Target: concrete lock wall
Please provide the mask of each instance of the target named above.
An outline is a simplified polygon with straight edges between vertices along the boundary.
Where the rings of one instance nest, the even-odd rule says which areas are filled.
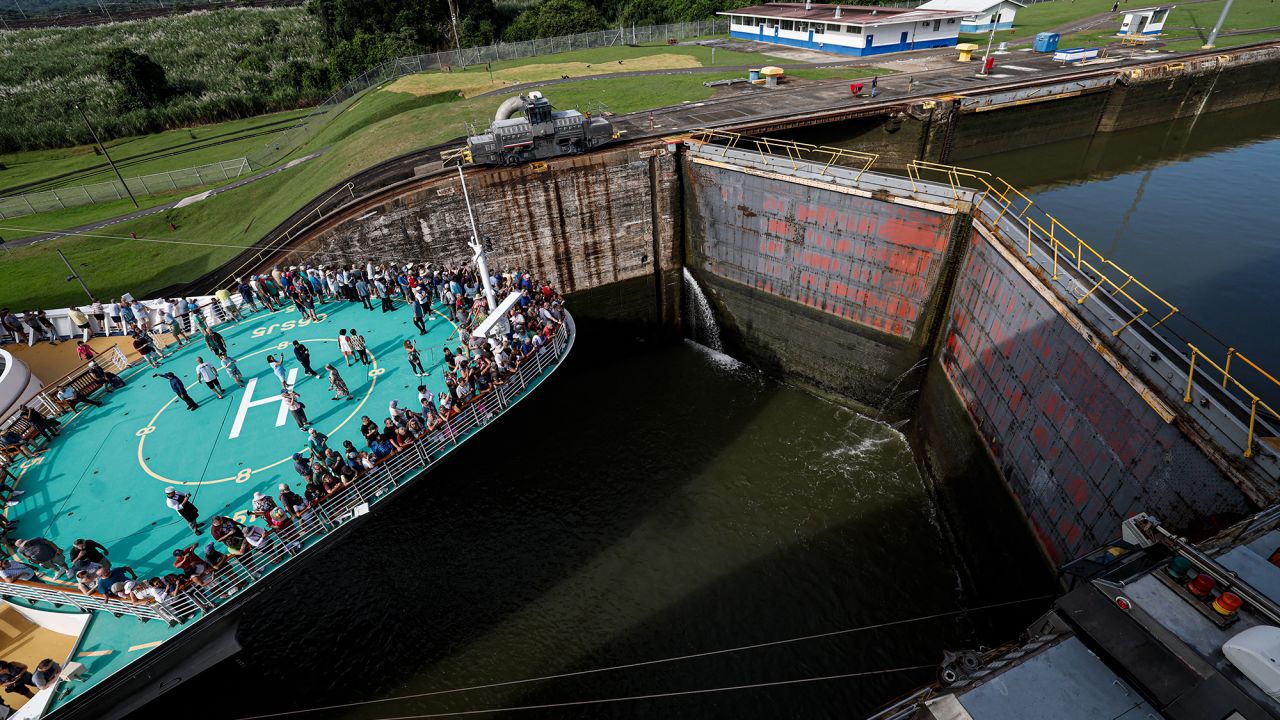
[[[657,143],[559,159],[523,167],[469,171],[466,177],[480,235],[487,240],[489,264],[497,268],[518,266],[552,282],[574,301],[575,315],[583,320],[602,319],[652,328],[677,325],[680,281],[677,224],[679,198],[675,160],[663,144]],[[408,186],[373,203],[361,203],[274,262],[363,262],[367,259],[447,263],[468,262],[472,254],[467,245],[471,232],[458,175],[449,172]]]
[[[942,371],[965,408],[1049,556],[1056,562],[1070,559],[1117,537],[1123,519],[1136,512],[1149,512],[1178,527],[1192,526],[1213,514],[1246,512],[1250,506],[1244,495],[1176,425],[1167,423],[1062,314],[1073,310],[1052,302],[1050,291],[1032,276],[1018,272],[1013,263],[1021,262],[997,240],[989,239],[975,229],[953,292],[939,356]]]
[[[927,205],[881,191],[874,197],[853,195],[835,182],[794,181],[767,171],[746,171],[732,164],[685,158],[684,168],[687,262],[719,308],[728,339],[759,365],[870,406],[881,406],[890,387],[922,358],[930,337],[929,328],[956,228],[964,222],[951,208]]]
[[[712,152],[692,145],[681,158],[685,188],[686,260],[718,311],[728,349],[772,370],[881,412],[888,397],[915,397],[884,417],[907,417],[921,467],[952,498],[999,477],[1012,494],[1051,562],[1060,563],[1118,537],[1122,519],[1137,511],[1151,512],[1175,527],[1192,528],[1212,515],[1248,512],[1251,502],[1200,446],[1157,412],[1143,395],[1093,345],[1086,318],[1056,296],[1017,256],[972,220],[963,197],[946,209],[886,187],[868,191],[877,181],[854,183],[842,178],[816,179],[800,164],[753,162],[750,153]],[[926,371],[919,362],[933,353],[934,362]]]

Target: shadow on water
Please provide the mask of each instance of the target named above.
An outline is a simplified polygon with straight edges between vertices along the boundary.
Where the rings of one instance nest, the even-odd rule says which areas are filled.
[[[582,340],[568,366],[502,420],[439,467],[427,481],[398,499],[309,567],[302,580],[246,613],[239,634],[245,652],[150,706],[146,714],[190,705],[189,699],[231,687],[253,700],[253,714],[450,688],[703,651],[939,612],[979,603],[963,593],[903,438],[880,424],[775,382],[721,355],[686,344],[618,354],[614,344]],[[1032,606],[860,635],[631,672],[324,715],[357,718],[684,689],[935,662],[943,647],[1007,641],[1041,608]],[[930,677],[920,672],[782,691],[682,700],[660,705],[584,706],[572,716],[754,717],[823,716],[874,706]],[[1027,578],[1014,577],[1001,589],[1004,599],[1032,595]]]

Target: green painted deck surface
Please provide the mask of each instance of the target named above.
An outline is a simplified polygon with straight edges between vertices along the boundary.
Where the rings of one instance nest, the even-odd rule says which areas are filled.
[[[128,385],[112,394],[98,392],[103,408],[88,407],[68,423],[49,451],[22,469],[18,486],[27,493],[7,514],[20,522],[15,537],[47,536],[66,550],[76,538],[91,538],[109,547],[112,564],[132,566],[142,578],[172,572],[172,549],[210,540],[207,520],[215,514],[230,515],[248,511],[255,490],[275,497],[282,481],[301,494],[304,485],[291,463],[291,454],[305,450],[307,436],[277,400],[282,386],[267,364],[266,356],[283,354],[309,418],[340,452],[342,439],[364,448],[359,426],[364,414],[381,424],[393,399],[417,411],[417,385],[426,384],[434,393],[444,390],[441,348],[459,346],[454,325],[437,314],[428,319],[428,335],[419,336],[407,305],[397,302],[395,312],[370,311],[357,304],[332,302],[317,308],[322,321],[306,324],[292,308],[271,313],[260,312],[240,322],[218,326],[248,385],[240,388],[222,371],[223,400],[195,378],[197,356],[218,364],[202,340],[190,344],[163,361],[162,368],[181,377],[199,408],[191,412],[173,394],[166,379],[152,377],[153,370],[143,362],[123,375]],[[74,656],[87,667],[86,682],[66,684],[58,703],[88,688],[198,620],[171,629],[158,621],[142,622],[130,616],[115,618],[99,611],[91,621]],[[205,529],[198,538],[165,503],[164,488],[171,485],[193,494]],[[338,331],[355,327],[366,339],[374,365],[347,367],[337,344]],[[337,366],[354,399],[333,401],[323,367],[326,362]],[[407,337],[416,340],[429,376],[421,379],[411,371],[402,343]],[[305,376],[290,347],[294,339],[307,344],[318,379]]]

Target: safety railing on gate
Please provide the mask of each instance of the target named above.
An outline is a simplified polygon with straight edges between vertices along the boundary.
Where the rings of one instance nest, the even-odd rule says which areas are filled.
[[[1164,325],[1179,312],[1179,308],[1116,263],[1103,255],[1007,181],[986,172],[917,161],[908,165],[908,175],[915,181],[929,174],[944,176],[958,198],[963,193],[973,194],[974,219],[984,222],[989,229],[1005,236],[999,229],[1003,219],[1012,218],[1025,229],[1025,241],[1019,254],[1030,264],[1040,268],[1053,280],[1058,280],[1062,262],[1070,264],[1080,276],[1089,278],[1090,286],[1081,288],[1075,302],[1081,305],[1098,292],[1105,292],[1123,309],[1110,333],[1114,338],[1141,321],[1150,331]],[[1179,336],[1170,342],[1187,347],[1186,387],[1174,389],[1186,403],[1194,402],[1198,371],[1203,380],[1227,393],[1247,410],[1242,455],[1249,459],[1255,454],[1260,409],[1271,420],[1280,421],[1280,414],[1232,370],[1233,361],[1243,365],[1256,376],[1256,380],[1280,390],[1280,381],[1233,347],[1227,346],[1224,360],[1219,364],[1194,343]],[[1280,453],[1280,441],[1268,436],[1265,441]],[[1023,243],[1022,239],[1006,238],[1013,243]]]
[[[695,144],[722,146],[726,150],[739,148],[754,149],[763,165],[769,165],[772,158],[778,159],[785,158],[795,170],[801,162],[821,164],[820,175],[826,175],[833,165],[854,169],[857,173],[853,180],[857,181],[880,157],[876,154],[827,146],[821,146],[794,141],[743,135],[728,131],[712,129],[699,129],[686,136],[687,141]]]

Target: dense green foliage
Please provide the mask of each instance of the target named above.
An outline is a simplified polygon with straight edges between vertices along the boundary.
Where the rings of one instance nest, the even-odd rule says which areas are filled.
[[[73,106],[80,103],[105,139],[147,133],[217,120],[243,117],[310,104],[328,95],[334,82],[324,62],[317,21],[299,8],[241,9],[200,12],[142,21],[73,28],[39,29],[0,33],[0,151],[68,146],[91,141]],[[123,49],[136,53],[137,57],[118,52]]]
[[[117,86],[117,107],[130,110],[155,107],[166,99],[169,93],[169,88],[164,69],[146,54],[136,52],[128,48],[120,47],[108,52],[103,63],[103,71],[107,79]],[[256,60],[265,67],[257,57],[246,59],[241,65]]]
[[[708,18],[728,6],[748,4],[753,0],[499,0],[352,0],[309,0],[305,8],[227,9],[84,27],[0,32],[0,152],[69,146],[89,142],[88,131],[73,115],[76,103],[85,108],[104,140],[306,106],[322,100],[343,83],[388,60],[405,55],[594,31],[626,24],[652,24]]]
[[[602,30],[605,26],[604,19],[596,8],[580,0],[547,0],[520,13],[503,33],[503,39],[510,42],[540,38],[575,34]]]

